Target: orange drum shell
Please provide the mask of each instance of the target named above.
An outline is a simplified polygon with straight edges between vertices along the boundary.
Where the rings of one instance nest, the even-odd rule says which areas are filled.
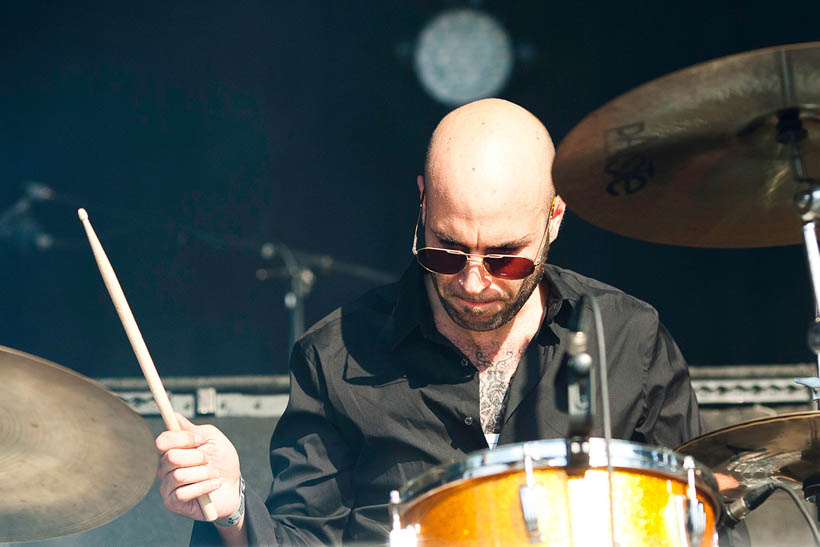
[[[524,471],[510,471],[472,479],[451,482],[408,503],[401,509],[401,525],[419,524],[419,545],[466,545],[531,546],[524,523],[519,492],[525,481]],[[610,545],[608,509],[608,482],[606,470],[588,469],[584,476],[568,476],[564,468],[534,469],[535,481],[546,490],[545,507],[540,513],[544,541],[537,544],[550,546],[581,545]],[[678,478],[645,471],[615,469],[612,477],[616,543],[622,546],[637,546],[642,545],[683,547],[674,496],[686,496],[686,484]],[[709,498],[698,490],[698,497],[706,510],[706,528],[701,547],[712,547],[715,533],[715,508]],[[572,510],[572,527],[569,523],[568,499]]]

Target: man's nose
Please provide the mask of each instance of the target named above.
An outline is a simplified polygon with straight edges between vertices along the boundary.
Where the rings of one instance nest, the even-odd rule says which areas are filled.
[[[472,294],[478,294],[488,287],[492,284],[492,280],[483,263],[483,258],[475,257],[467,257],[468,262],[465,268],[462,272],[462,286],[465,292]]]

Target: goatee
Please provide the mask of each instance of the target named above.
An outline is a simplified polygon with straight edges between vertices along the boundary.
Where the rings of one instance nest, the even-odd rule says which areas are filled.
[[[532,274],[524,279],[518,291],[514,297],[506,301],[502,308],[495,313],[486,317],[482,317],[483,313],[480,309],[475,309],[474,314],[459,308],[447,298],[457,296],[446,290],[446,286],[442,287],[438,281],[438,275],[432,273],[431,275],[439,300],[453,322],[460,327],[472,331],[483,332],[495,330],[506,324],[515,317],[533,293],[539,286],[544,276],[546,260],[546,248],[543,259],[535,268]]]

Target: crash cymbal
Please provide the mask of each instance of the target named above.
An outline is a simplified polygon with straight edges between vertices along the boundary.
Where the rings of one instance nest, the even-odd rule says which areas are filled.
[[[727,475],[739,482],[739,487],[721,493],[733,497],[738,496],[750,489],[775,480],[800,486],[808,479],[820,476],[820,411],[785,414],[753,420],[724,428],[702,435],[677,447],[676,451],[691,455],[700,463],[710,468],[713,473]]]
[[[558,149],[553,173],[557,189],[572,211],[591,223],[623,235],[653,242],[700,247],[760,247],[801,243],[800,221],[792,197],[802,185],[793,178],[790,158],[791,145],[777,142],[778,113],[794,106],[807,134],[800,144],[807,175],[820,179],[820,42],[769,48],[725,57],[677,71],[623,94],[587,116],[565,138]]]
[[[0,346],[0,543],[47,539],[84,531],[102,525],[128,510],[143,498],[153,484],[157,466],[157,457],[152,434],[144,420],[117,397],[98,384],[68,369],[26,353]]]

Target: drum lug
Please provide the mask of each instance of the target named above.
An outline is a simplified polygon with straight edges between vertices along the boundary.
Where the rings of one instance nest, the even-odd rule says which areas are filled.
[[[418,543],[418,535],[420,530],[418,525],[409,525],[403,529],[401,526],[401,518],[399,512],[399,506],[401,502],[400,495],[397,490],[390,491],[390,501],[389,506],[392,516],[392,528],[389,535],[389,543],[390,547],[416,547]]]
[[[683,542],[691,547],[696,547],[701,545],[706,529],[706,512],[703,504],[697,499],[696,480],[696,467],[693,458],[687,455],[684,459],[683,466],[687,476],[687,491],[685,496],[681,495],[677,496],[679,503],[679,514],[682,518],[683,529],[681,534]]]
[[[530,543],[543,543],[544,537],[541,528],[540,518],[544,507],[545,507],[546,491],[543,486],[536,484],[533,469],[532,457],[528,445],[524,445],[524,463],[526,479],[526,484],[520,487],[520,499],[523,517],[528,537]]]

